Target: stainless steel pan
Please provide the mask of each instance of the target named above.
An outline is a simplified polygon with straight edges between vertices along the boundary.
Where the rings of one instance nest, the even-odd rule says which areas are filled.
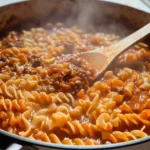
[[[45,1],[40,0],[26,1],[22,0],[22,2],[18,2],[13,4],[6,5],[0,8],[0,36],[4,35],[10,30],[18,30],[26,28],[33,26],[39,25],[46,21],[55,22],[63,22],[69,25],[75,25],[88,29],[88,27],[92,27],[92,28],[96,27],[101,26],[100,30],[104,32],[110,32],[116,33],[122,36],[125,36],[137,29],[150,22],[150,14],[136,9],[125,6],[102,1],[92,0],[43,0]],[[32,140],[15,135],[2,130],[0,130],[0,134],[3,134],[9,137],[26,143],[35,146],[45,147],[45,150],[48,149],[96,149],[131,150],[135,149],[138,150],[149,150],[150,144],[150,137],[145,138],[128,142],[120,143],[116,144],[93,146],[77,146],[61,145],[43,142]],[[150,45],[150,37],[146,40]]]

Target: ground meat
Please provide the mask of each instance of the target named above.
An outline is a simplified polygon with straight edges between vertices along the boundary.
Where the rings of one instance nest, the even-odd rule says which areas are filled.
[[[15,47],[19,47],[17,48],[23,47],[23,41],[21,40],[21,36],[20,35],[15,33],[16,32],[11,32],[8,36],[8,37],[3,39],[2,46],[5,47],[10,48]]]
[[[57,60],[52,64],[48,67],[47,72],[48,70],[48,76],[45,76],[45,73],[43,73],[39,76],[40,78],[39,85],[40,85],[44,88],[37,87],[38,92],[39,91],[43,91],[47,93],[51,92],[49,91],[59,92],[57,91],[68,92],[75,94],[79,92],[79,91],[84,89],[85,90],[89,87],[89,83],[92,81],[90,75],[89,77],[89,73],[93,78],[94,80],[94,70],[92,70],[89,66],[89,69],[87,71],[85,70],[79,65],[73,61],[68,62],[68,60],[73,60],[76,58],[72,59],[72,56],[68,55],[68,57],[61,59],[61,63]],[[62,61],[63,59],[63,63]],[[47,89],[46,87],[47,85]]]
[[[68,41],[66,42],[65,42],[64,46],[65,50],[65,54],[67,54],[71,53],[74,49],[75,46],[73,42]]]
[[[41,66],[42,64],[42,60],[40,56],[38,55],[32,55],[28,57],[28,61],[33,65],[31,66],[35,68]]]

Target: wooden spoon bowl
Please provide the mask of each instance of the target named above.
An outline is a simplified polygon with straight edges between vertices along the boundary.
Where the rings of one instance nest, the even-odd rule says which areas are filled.
[[[93,67],[97,70],[96,79],[100,77],[107,69],[118,56],[124,52],[128,50],[128,48],[129,48],[138,42],[142,40],[148,36],[150,32],[150,23],[148,23],[148,24],[141,28],[137,31],[128,36],[122,40],[118,42],[117,43],[103,49],[97,49],[92,51],[81,53],[79,57],[83,58],[84,59]]]

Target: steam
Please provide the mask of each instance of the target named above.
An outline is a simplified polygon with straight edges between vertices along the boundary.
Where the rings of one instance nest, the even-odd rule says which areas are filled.
[[[129,22],[123,18],[116,18],[114,10],[114,8],[103,7],[106,5],[98,5],[97,6],[98,2],[94,0],[78,0],[76,5],[73,6],[72,10],[72,15],[67,18],[66,24],[73,25],[75,25],[85,30],[88,30],[96,32],[109,33],[119,34],[122,38],[123,37],[129,34],[134,30],[128,26],[128,28],[126,23]],[[74,17],[78,12],[78,14],[75,19],[75,17]]]
[[[94,11],[97,10],[97,6],[96,6],[94,1],[92,0],[93,1],[89,1],[85,2],[87,1],[78,0],[77,3],[73,9],[73,15],[77,13],[78,13],[76,20],[74,22],[73,18],[71,18],[69,17],[67,21],[67,23],[70,23],[75,22],[75,24],[76,24],[82,28],[86,28],[90,25],[92,24],[93,20],[94,17],[96,12]]]
[[[31,9],[31,13],[29,14],[34,16],[32,17],[35,18],[40,21],[39,25],[41,25],[45,23],[46,22],[53,22],[51,23],[64,22],[66,25],[71,26],[76,26],[82,29],[94,32],[98,32],[107,33],[111,34],[112,33],[121,35],[122,37],[127,35],[133,31],[133,30],[127,27],[125,23],[129,21],[123,21],[119,18],[118,11],[114,11],[114,8],[107,6],[103,3],[106,3],[101,1],[99,5],[97,0],[43,0],[45,1],[39,0],[35,0],[37,1],[31,1],[33,2],[32,7],[30,4]],[[34,27],[34,25],[31,21],[31,27]]]

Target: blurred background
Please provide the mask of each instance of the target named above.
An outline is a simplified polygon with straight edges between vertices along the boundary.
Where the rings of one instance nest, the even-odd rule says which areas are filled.
[[[120,3],[121,4],[126,5],[140,9],[150,13],[150,0],[105,0],[103,1],[108,1],[116,3]]]

